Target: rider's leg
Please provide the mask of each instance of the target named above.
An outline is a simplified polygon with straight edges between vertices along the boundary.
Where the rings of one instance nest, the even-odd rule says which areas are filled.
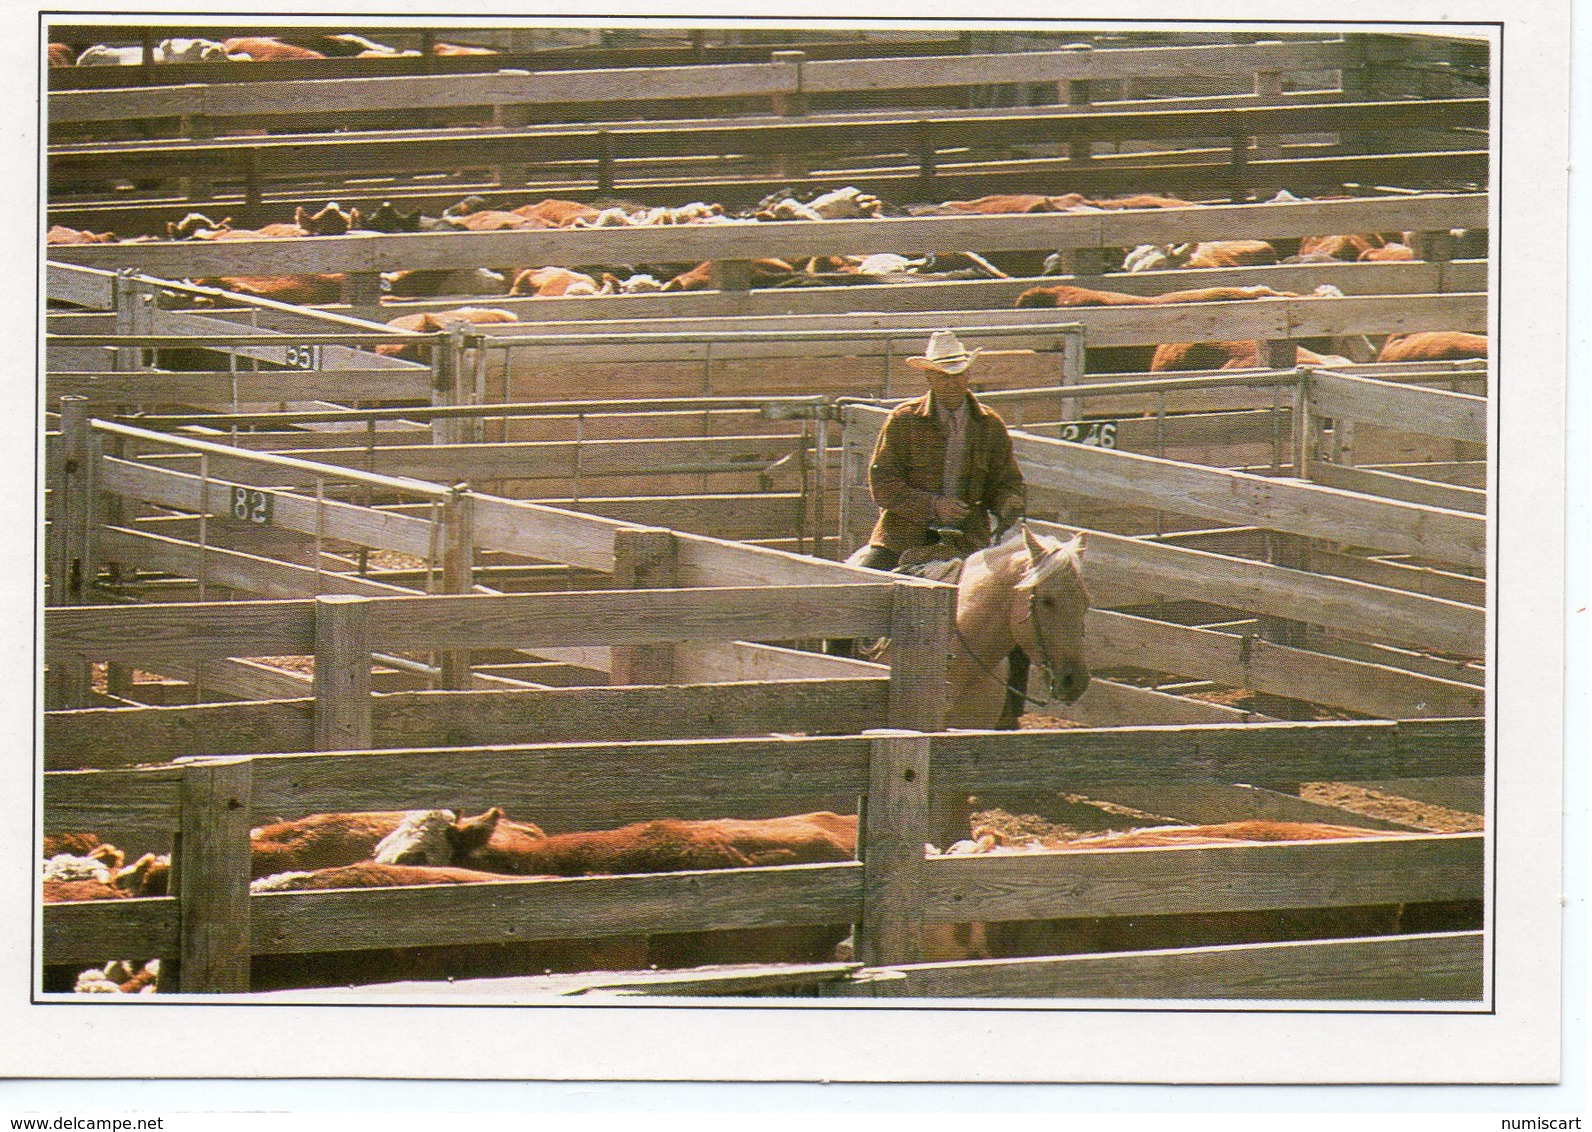
[[[870,545],[852,554],[847,560],[848,565],[887,571],[891,570],[898,564],[900,553],[886,546]],[[856,653],[856,640],[852,638],[825,640],[823,648],[824,654],[849,658],[854,658]]]

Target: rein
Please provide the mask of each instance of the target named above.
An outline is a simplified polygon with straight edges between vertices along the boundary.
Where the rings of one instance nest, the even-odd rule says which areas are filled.
[[[1052,701],[1038,701],[1028,695],[1026,689],[1019,689],[1010,684],[992,668],[985,664],[967,641],[953,619],[953,633],[963,649],[978,668],[1001,685],[1005,691],[1019,697],[1023,703],[1036,707],[1048,707]],[[1029,601],[1028,619],[1034,626],[1036,641],[1042,653],[1042,664],[1050,670],[1052,664],[1039,621],[1032,616],[1032,596]]]

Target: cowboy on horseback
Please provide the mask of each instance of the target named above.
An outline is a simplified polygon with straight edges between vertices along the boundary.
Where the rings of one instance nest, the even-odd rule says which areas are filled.
[[[943,542],[954,542],[956,555],[964,555],[990,544],[992,520],[995,532],[1004,532],[1024,513],[1024,484],[1004,421],[970,392],[968,371],[981,349],[967,350],[951,330],[934,331],[924,356],[905,358],[906,363],[925,372],[929,390],[925,396],[904,402],[893,410],[877,440],[869,470],[870,491],[881,513],[867,546],[852,556],[850,564],[885,570],[896,568],[905,552]]]

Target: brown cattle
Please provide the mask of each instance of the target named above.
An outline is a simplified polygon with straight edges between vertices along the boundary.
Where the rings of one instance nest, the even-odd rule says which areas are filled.
[[[446,330],[456,325],[465,324],[477,325],[518,322],[513,312],[496,309],[466,307],[444,312],[424,312],[396,317],[385,324],[391,328],[419,333],[432,333]],[[422,343],[382,343],[375,348],[378,354],[418,361],[422,359]]]
[[[251,874],[255,879],[281,872],[336,867],[370,859],[377,845],[399,827],[414,811],[321,813],[292,821],[273,823],[251,831]],[[540,836],[540,829],[504,819],[501,810],[493,810],[491,821],[493,828],[502,823],[506,833],[531,831]],[[481,819],[467,819],[460,824],[471,829],[470,822]]]
[[[540,298],[568,296],[595,295],[600,293],[598,282],[592,276],[561,267],[545,267],[524,270],[515,277],[509,293],[516,296],[527,295]]]
[[[47,45],[47,58],[49,67],[70,67],[75,65],[75,56],[71,48],[65,44],[52,42]]]
[[[264,239],[301,238],[310,235],[308,230],[298,223],[276,223],[268,224],[258,229],[237,229],[226,226],[224,221],[223,227],[216,229],[195,231],[191,237],[198,240],[221,241]]]
[[[714,268],[712,261],[706,261],[687,271],[676,275],[662,286],[664,292],[710,290],[715,289]],[[771,286],[796,276],[797,272],[792,265],[783,260],[768,258],[751,260],[751,276],[754,285]]]
[[[1403,243],[1389,243],[1380,247],[1368,248],[1360,253],[1357,258],[1357,262],[1387,262],[1414,261],[1416,257],[1412,249]]]
[[[1389,241],[1380,234],[1365,234],[1335,235],[1300,238],[1299,255],[1326,255],[1341,261],[1355,261],[1369,250],[1382,247]]]
[[[1050,212],[1059,211],[1053,202],[1056,198],[1040,194],[1005,194],[1001,195],[990,195],[967,201],[945,201],[938,208],[953,213],[964,213],[980,215],[993,215],[1019,213]]]
[[[1001,958],[1127,951],[1386,934],[1417,930],[1434,931],[1479,926],[1480,905],[1472,901],[1410,906],[1387,905],[1317,909],[1279,909],[1262,911],[1121,916],[960,924],[937,927],[929,933],[925,958],[932,960]],[[1410,834],[1324,824],[1250,820],[1203,826],[1156,827],[1015,847],[1003,844],[1004,839],[981,829],[980,846],[992,846],[995,853],[1129,849],[1202,845],[1221,846],[1267,842],[1402,837]]]
[[[1150,305],[1192,302],[1236,301],[1275,297],[1298,297],[1292,293],[1278,291],[1262,286],[1239,287],[1225,286],[1177,291],[1151,296],[1102,291],[1062,284],[1052,286],[1030,288],[1019,296],[1015,305],[1019,307],[1076,307],[1122,305]]]
[[[476,883],[503,881],[501,874],[454,867],[398,865],[365,860],[341,866],[320,868],[307,871],[289,871],[258,878],[250,885],[251,893],[272,892]]]
[[[102,847],[104,843],[96,834],[85,832],[74,832],[61,834],[45,834],[42,839],[42,856],[47,859],[61,855],[89,856],[91,852]]]
[[[487,56],[501,54],[497,50],[489,48],[459,45],[448,43],[434,43],[432,49],[432,54],[436,56],[450,57],[469,56]]]
[[[375,859],[410,864],[451,864],[514,875],[585,876],[813,863],[854,859],[857,819],[825,811],[771,819],[658,820],[634,823],[616,829],[545,835],[533,826],[504,829],[503,811],[495,808],[476,818],[459,820],[426,820],[434,815],[411,815],[412,836],[407,839],[392,838]]]
[[[53,225],[47,230],[46,243],[51,246],[105,243],[117,242],[114,232],[97,233],[82,231],[59,225]]]
[[[1376,358],[1376,362],[1415,362],[1445,360],[1484,359],[1488,357],[1488,340],[1485,336],[1460,332],[1419,332],[1410,334],[1390,336],[1383,345]]]
[[[1259,343],[1253,340],[1240,341],[1164,344],[1157,346],[1149,367],[1151,372],[1223,369],[1258,368],[1261,364],[1259,357]],[[1314,365],[1341,364],[1345,359],[1332,359],[1301,347],[1295,347],[1295,365]]]
[[[450,225],[455,229],[476,232],[487,232],[509,230],[534,230],[555,227],[553,223],[539,217],[489,209],[484,209],[450,217]]]
[[[267,62],[314,59],[323,59],[328,57],[317,51],[282,42],[274,37],[250,36],[223,40],[223,46],[229,55],[247,55],[250,60]]]
[[[277,277],[221,277],[196,280],[197,285],[217,288],[238,294],[298,305],[323,305],[341,302],[344,277],[341,273]]]
[[[510,211],[515,215],[540,220],[559,227],[570,227],[576,220],[592,220],[602,211],[592,206],[572,201],[549,198],[532,205],[524,205]]]

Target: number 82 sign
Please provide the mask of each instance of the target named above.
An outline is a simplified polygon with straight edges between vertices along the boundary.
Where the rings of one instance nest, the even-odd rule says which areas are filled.
[[[230,503],[231,517],[235,520],[267,525],[271,522],[272,510],[272,495],[260,489],[234,486],[230,490]]]

